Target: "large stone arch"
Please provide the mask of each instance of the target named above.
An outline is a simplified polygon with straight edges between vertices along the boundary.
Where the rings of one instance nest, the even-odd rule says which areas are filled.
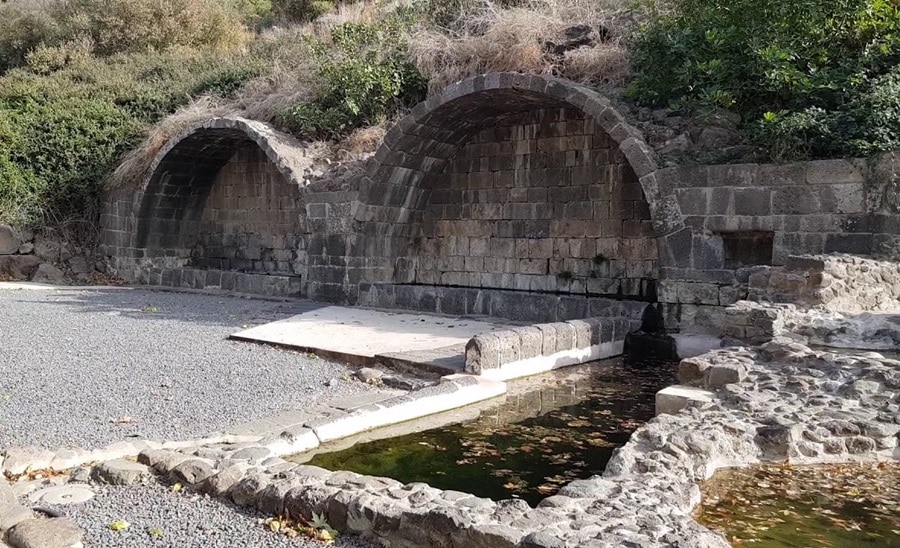
[[[108,198],[104,225],[107,254],[116,258],[116,265],[138,281],[166,283],[158,272],[171,272],[168,285],[196,285],[192,276],[183,276],[179,269],[244,273],[253,276],[299,277],[305,267],[302,236],[305,230],[305,209],[301,200],[302,148],[297,141],[263,123],[234,117],[207,120],[190,125],[169,140],[152,161],[148,174],[136,187],[113,190]]]
[[[370,165],[360,193],[360,204],[355,216],[358,227],[358,239],[349,248],[352,255],[367,257],[369,281],[389,280],[396,284],[422,284],[473,286],[465,277],[435,279],[421,276],[421,252],[415,248],[428,238],[429,215],[435,209],[434,194],[451,171],[460,151],[466,151],[473,138],[483,139],[493,130],[506,124],[521,122],[533,113],[545,117],[536,121],[539,133],[532,141],[545,139],[548,149],[572,154],[576,167],[585,168],[580,180],[592,177],[588,164],[577,164],[589,155],[611,159],[596,166],[595,175],[603,178],[601,171],[614,164],[624,182],[633,181],[632,194],[640,195],[646,235],[655,248],[655,241],[684,228],[683,220],[670,189],[660,188],[655,157],[636,129],[629,125],[608,99],[575,83],[550,77],[512,73],[494,73],[464,80],[423,102],[389,131]],[[589,143],[584,150],[576,150],[566,143],[584,143],[582,136],[554,132],[566,122],[572,122],[576,135],[582,122],[598,134],[593,142],[608,143],[608,149],[592,150]],[[552,264],[541,289],[552,292],[558,290],[549,279],[555,274]],[[613,296],[615,291],[590,291],[580,285],[575,293]],[[500,289],[530,289],[518,280],[502,284]],[[565,208],[553,220],[565,221],[571,217]],[[641,299],[654,300],[652,287],[649,293],[642,289]],[[638,297],[634,291],[626,291],[625,297]],[[520,141],[514,146],[534,146],[533,142],[524,144]],[[533,202],[530,207],[541,216],[547,211],[537,211]],[[584,195],[572,192],[574,202]],[[487,142],[488,150],[496,144]]]

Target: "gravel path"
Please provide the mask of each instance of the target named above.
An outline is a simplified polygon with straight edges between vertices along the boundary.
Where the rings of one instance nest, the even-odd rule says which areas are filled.
[[[191,493],[173,493],[165,486],[155,481],[146,486],[114,487],[94,487],[98,496],[84,503],[59,507],[61,511],[74,520],[85,532],[85,545],[94,548],[131,547],[142,546],[154,547],[201,548],[226,547],[255,548],[289,546],[294,548],[323,547],[324,543],[298,538],[292,539],[268,531],[260,521],[265,517],[222,501]],[[331,546],[335,548],[366,548],[372,545],[356,537],[339,537]],[[125,531],[115,532],[109,529],[109,524],[121,520],[128,522],[130,526]]]
[[[54,449],[69,445],[92,449],[133,436],[174,440],[197,438],[226,427],[293,409],[301,409],[336,397],[368,390],[365,384],[353,381],[334,381],[351,371],[343,365],[292,351],[250,343],[227,341],[226,337],[244,327],[282,318],[317,306],[310,302],[278,302],[223,296],[127,289],[67,290],[0,290],[0,446],[36,445]]]

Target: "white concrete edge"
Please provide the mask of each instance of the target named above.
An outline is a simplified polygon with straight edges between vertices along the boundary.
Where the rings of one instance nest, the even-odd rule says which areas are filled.
[[[450,393],[415,399],[388,408],[376,403],[379,409],[375,411],[357,412],[335,418],[332,422],[312,428],[321,443],[337,440],[359,433],[394,424],[400,423],[451,410],[484,400],[500,396],[506,393],[507,387],[505,383],[479,380],[479,384],[463,387]]]
[[[539,356],[502,364],[499,368],[487,369],[482,370],[481,378],[499,381],[504,381],[531,376],[552,371],[556,369],[572,366],[620,355],[624,353],[624,341],[614,341],[583,348],[558,352],[548,356]]]

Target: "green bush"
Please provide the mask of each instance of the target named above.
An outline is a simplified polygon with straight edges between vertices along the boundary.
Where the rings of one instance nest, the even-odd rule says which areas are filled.
[[[0,78],[0,219],[20,225],[40,225],[47,218],[96,218],[103,180],[115,167],[124,153],[136,144],[146,126],[171,113],[197,94],[230,94],[261,70],[258,63],[244,56],[234,56],[224,63],[219,53],[174,49],[164,53],[118,55],[101,59],[91,57],[77,60],[48,74],[21,69],[14,70]]]
[[[635,39],[633,55],[635,78],[627,93],[640,104],[690,110],[724,108],[738,112],[753,127],[763,146],[773,145],[768,150],[775,157],[815,156],[880,150],[896,141],[897,113],[890,109],[890,91],[897,77],[888,75],[900,62],[900,3],[884,0],[669,0]],[[888,108],[884,112],[866,113],[869,107]]]
[[[287,21],[298,22],[307,22],[315,19],[334,9],[336,2],[333,0],[272,0],[272,7],[276,18]]]
[[[320,44],[314,44],[310,50],[321,58],[319,73],[324,83],[313,101],[297,104],[279,116],[279,124],[302,137],[338,138],[361,126],[377,124],[401,109],[409,107],[424,99],[427,89],[427,82],[406,56],[403,28],[410,22],[401,16],[377,24],[347,23],[333,28],[331,34],[333,48],[326,48]]]
[[[245,45],[251,36],[243,23],[256,23],[266,17],[271,18],[271,3],[267,0],[233,0],[226,2],[215,0],[71,0],[64,2],[24,6],[0,4],[0,73],[25,64],[29,56],[39,51],[47,61],[60,51],[52,49],[73,43],[90,44],[91,54],[103,56],[125,53],[160,51],[180,47],[229,51]]]
[[[0,4],[0,74],[12,68],[23,65],[29,52],[43,43],[57,43],[60,32],[57,21],[47,12],[26,10],[13,5]]]

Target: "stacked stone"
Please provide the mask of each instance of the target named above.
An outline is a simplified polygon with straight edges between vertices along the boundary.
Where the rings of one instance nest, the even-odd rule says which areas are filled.
[[[537,110],[502,119],[498,124],[473,136],[440,174],[431,175],[431,192],[424,214],[424,237],[419,251],[415,282],[423,284],[634,296],[648,295],[656,275],[656,249],[648,204],[634,172],[609,136],[582,112],[567,108]]]

